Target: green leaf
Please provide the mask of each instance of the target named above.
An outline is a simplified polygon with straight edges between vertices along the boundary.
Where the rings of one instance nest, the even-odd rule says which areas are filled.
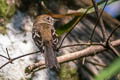
[[[56,31],[59,36],[66,32],[68,32],[75,26],[75,22],[76,22],[81,18],[77,16],[68,23],[63,26],[59,27],[61,28],[56,29]]]
[[[64,25],[59,28],[56,29],[56,31],[58,35],[59,36],[66,32],[68,32],[72,29],[73,29],[83,16],[84,14],[84,12],[81,16],[77,16],[71,20],[71,21]],[[87,9],[86,11],[88,11]]]
[[[94,80],[108,80],[112,77],[119,72],[120,72],[120,57],[114,61],[110,66],[100,72],[100,74],[95,77]]]
[[[87,14],[89,14],[95,12],[94,8],[95,7],[91,6],[86,9],[80,9],[78,13],[78,11],[75,13],[73,13],[74,16],[77,16],[71,20],[71,21],[64,25],[56,29],[56,31],[58,35],[59,36],[60,36],[66,32],[68,32],[75,27],[78,22],[79,22],[86,11],[88,10]],[[102,8],[101,5],[104,4],[105,0],[98,2],[98,7],[101,8]],[[111,0],[113,1],[109,1],[108,4],[110,4],[116,1],[117,0]],[[73,14],[71,12],[70,16]],[[68,16],[67,13],[66,15]],[[76,15],[76,14],[77,14],[78,15]]]

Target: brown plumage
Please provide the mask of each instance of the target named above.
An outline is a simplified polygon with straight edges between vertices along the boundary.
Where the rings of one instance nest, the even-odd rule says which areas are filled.
[[[56,50],[55,52],[56,48],[56,45],[58,41],[57,37],[56,32],[53,25],[54,25],[55,21],[51,16],[47,15],[40,15],[42,16],[38,16],[33,25],[32,36],[33,39],[36,45],[40,50],[43,54],[44,52],[45,60],[46,67],[51,68],[49,69],[54,68],[59,69],[60,67],[59,63],[57,62],[56,55]]]

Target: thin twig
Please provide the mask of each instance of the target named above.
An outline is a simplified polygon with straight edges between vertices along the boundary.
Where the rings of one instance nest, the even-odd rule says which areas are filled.
[[[8,60],[10,59],[2,55],[0,55],[2,57]]]
[[[108,42],[112,36],[115,31],[119,28],[120,28],[120,25],[118,25],[111,33],[108,37],[106,42]]]
[[[79,43],[71,45],[67,45],[61,46],[61,48],[60,49],[68,47],[79,46],[84,45],[88,46],[95,45],[100,45],[104,46],[103,43],[100,43],[92,42],[92,45],[91,43],[87,43],[83,42],[84,43]]]
[[[107,39],[107,33],[105,29],[105,27],[102,16],[101,16],[100,20],[100,24],[103,36],[104,41],[108,40]],[[106,2],[104,8],[105,8],[106,4],[107,6],[108,0],[106,0]],[[104,10],[105,9],[102,10],[100,15],[102,15],[102,14]]]
[[[120,56],[120,53],[109,43],[109,47],[112,52],[115,53],[117,56]],[[110,42],[110,41],[109,41]]]
[[[6,49],[9,61],[11,59],[7,48]]]
[[[108,40],[107,39],[107,35],[105,29],[105,28],[102,17],[101,15],[100,19],[99,23],[100,21],[100,25],[103,36],[104,41]],[[95,0],[92,0],[95,10],[97,17],[97,19],[99,15],[100,15],[97,4]],[[107,4],[108,0],[106,0],[106,1],[104,8]],[[103,10],[105,9],[103,9],[101,13],[103,13]]]
[[[98,23],[99,23],[99,21],[105,8],[107,4],[108,0],[107,0],[99,16],[97,19],[96,23],[93,30],[91,35],[90,38],[90,42],[92,42],[92,38],[93,36]],[[102,31],[104,32],[105,29],[102,28]],[[102,25],[104,28],[103,22]],[[105,35],[106,35],[107,34],[105,34]],[[104,33],[103,33],[103,34],[104,34]]]
[[[86,58],[87,57],[83,57],[82,62],[82,64],[85,64]]]
[[[92,0],[93,5],[96,13],[97,19],[99,15],[98,8],[97,4],[95,0]]]
[[[12,61],[7,48],[6,49],[9,61],[12,63]]]
[[[11,59],[7,62],[1,66],[0,65],[0,69],[1,69],[8,64],[20,58],[30,55],[35,54],[41,51],[37,51],[35,52],[30,53],[23,55],[19,56],[12,59]]]
[[[117,28],[120,28],[120,25],[118,25],[111,33],[108,37],[106,43],[106,45],[105,46],[110,48],[112,52],[113,52],[118,56],[120,56],[119,52],[110,44],[110,39],[115,31],[119,29]]]
[[[105,67],[106,67],[106,65],[101,63],[91,61],[87,60],[85,61],[94,65]]]
[[[87,9],[85,13],[82,15],[80,19],[79,18],[77,22],[76,20],[76,24],[75,22],[74,27],[72,27],[72,28],[63,38],[58,48],[58,51],[61,47],[63,42],[68,35],[75,27],[79,22],[80,21],[82,20],[87,13],[89,9]]]

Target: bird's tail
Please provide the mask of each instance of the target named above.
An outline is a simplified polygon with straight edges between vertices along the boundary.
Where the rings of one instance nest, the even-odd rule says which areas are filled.
[[[46,67],[51,68],[49,69],[55,68],[56,69],[60,69],[60,66],[57,60],[55,50],[54,52],[52,44],[49,40],[48,42],[45,42],[45,52],[44,53],[45,57],[45,61]]]

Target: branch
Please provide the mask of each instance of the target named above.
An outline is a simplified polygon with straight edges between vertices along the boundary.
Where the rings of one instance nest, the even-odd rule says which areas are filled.
[[[1,66],[0,65],[0,69],[1,69],[7,65],[7,64],[11,63],[16,60],[23,57],[34,54],[39,53],[41,51],[37,51],[35,52],[34,52],[22,55],[11,59],[7,58],[3,56],[1,57],[3,57],[9,60],[9,61],[5,63]],[[1,56],[1,55],[0,54],[0,56]]]
[[[99,13],[97,14],[97,18],[98,17],[93,30],[90,37],[90,42],[91,42],[96,28],[99,22],[100,22],[101,27],[103,35],[103,39],[104,37],[105,39],[106,40],[107,35],[105,31],[104,24],[102,18],[101,18],[104,10],[107,4],[108,0],[106,0],[105,4],[101,12],[102,13],[97,12],[98,10],[96,3],[95,4],[94,0],[91,1],[93,1],[93,5],[96,6],[95,9],[96,13]]]
[[[110,39],[115,31],[119,29],[117,28],[120,28],[120,25],[118,25],[111,33],[108,37],[106,43],[106,47],[109,47],[111,51],[112,51],[118,56],[120,56],[119,52],[110,44]]]
[[[89,47],[80,51],[79,51],[72,53],[61,56],[60,55],[57,59],[59,63],[63,63],[74,60],[80,58],[89,56],[97,54],[100,52],[101,52],[108,49],[103,47],[105,46],[97,45],[93,45]],[[26,73],[30,73],[39,69],[41,69],[45,68],[45,61],[39,61],[38,63],[34,63],[34,64],[27,67],[25,71]],[[112,46],[116,47],[114,46],[120,46],[120,39],[119,39],[115,41],[113,41],[111,42]],[[105,44],[104,42],[103,44]]]
[[[8,60],[10,59],[0,54],[0,57],[2,57]]]
[[[110,44],[109,43],[110,50],[118,56],[120,57],[120,55],[118,51]]]
[[[120,28],[120,23],[111,33],[108,37],[106,42],[108,43],[108,42],[112,36],[113,34],[113,33],[117,32],[115,31],[119,29],[117,28]]]
[[[100,63],[87,60],[86,61],[86,62],[91,64],[103,67],[106,67],[108,65]]]
[[[91,42],[93,43],[87,42],[83,42],[81,43],[74,44],[70,45],[66,45],[62,46],[61,47],[60,49],[68,47],[79,46],[86,45],[87,46],[96,45],[100,45],[104,46],[104,44],[103,43]]]
[[[106,0],[103,10],[102,9],[101,13],[97,13],[101,16],[100,20],[100,24],[103,36],[104,41],[108,40],[107,39],[107,32],[106,32],[104,23],[102,18],[102,14],[106,5],[107,5],[108,1],[109,0]]]

